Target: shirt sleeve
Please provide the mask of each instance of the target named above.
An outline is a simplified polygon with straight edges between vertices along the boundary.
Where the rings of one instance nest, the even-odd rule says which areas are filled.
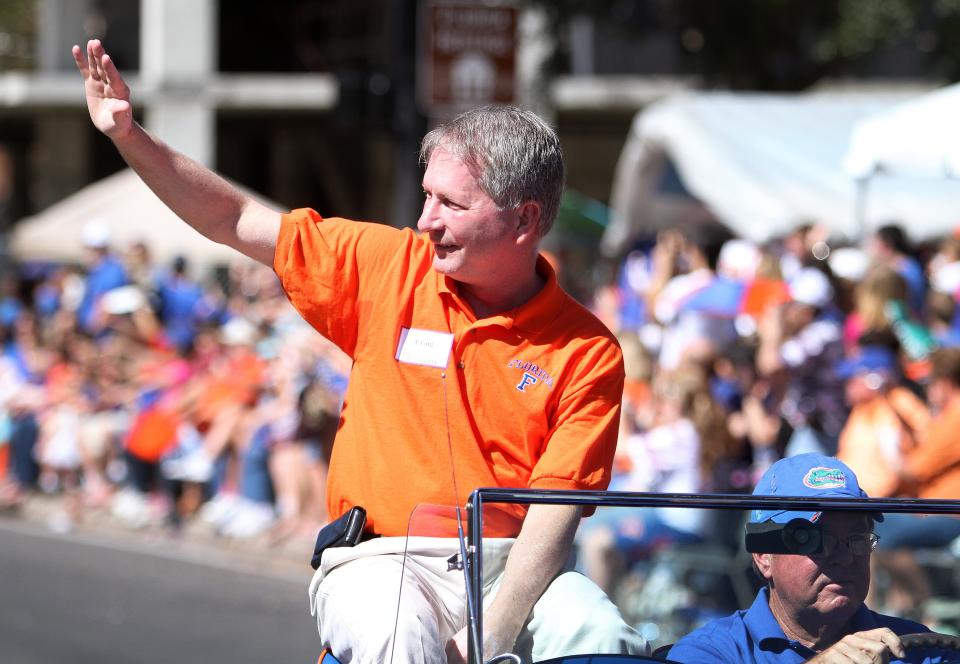
[[[325,219],[312,209],[299,209],[283,216],[274,261],[274,268],[290,301],[300,314],[319,332],[353,358],[358,340],[371,315],[382,280],[377,278],[388,264],[393,266],[397,258],[409,254],[403,250],[412,243],[413,234],[379,224],[333,218]]]
[[[609,483],[616,446],[624,379],[624,373],[621,352],[614,342],[604,339],[593,352],[586,355],[581,363],[585,375],[568,385],[568,391],[559,400],[553,426],[544,443],[543,452],[533,469],[530,479],[530,487],[544,489],[579,489],[598,490],[605,489]]]
[[[781,658],[768,659],[760,656],[755,647],[755,643],[744,621],[745,614],[738,612],[730,616],[713,620],[698,628],[678,640],[667,655],[667,660],[689,664],[740,664],[747,662],[781,661]],[[787,662],[803,661],[798,655],[783,651],[782,661]]]

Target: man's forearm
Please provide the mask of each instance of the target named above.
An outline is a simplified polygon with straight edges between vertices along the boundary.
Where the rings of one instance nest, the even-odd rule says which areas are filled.
[[[491,657],[507,651],[513,646],[534,605],[567,560],[580,518],[580,508],[576,506],[531,505],[520,533],[508,557],[502,584],[489,608],[484,613],[484,657]]]
[[[134,123],[129,132],[112,140],[123,158],[165,205],[200,233],[213,240],[231,246],[261,262],[272,266],[274,249],[279,226],[279,214],[263,206],[241,192],[217,174],[172,149]]]
[[[281,215],[254,201],[211,171],[174,150],[148,133],[134,121],[130,90],[112,59],[98,39],[87,41],[86,50],[75,44],[71,51],[79,72],[83,78],[88,110],[94,126],[111,139],[124,159],[163,203],[182,219],[201,233],[215,241],[231,246],[254,259],[272,267]],[[131,223],[136,223],[136,211],[131,211]]]

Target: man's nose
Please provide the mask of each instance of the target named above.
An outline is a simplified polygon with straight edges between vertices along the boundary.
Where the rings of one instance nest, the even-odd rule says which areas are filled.
[[[428,233],[436,230],[440,227],[436,204],[427,198],[424,203],[422,212],[417,223],[417,227],[420,232]]]

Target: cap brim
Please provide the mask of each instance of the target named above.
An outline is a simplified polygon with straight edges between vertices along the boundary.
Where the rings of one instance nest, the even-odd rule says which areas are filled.
[[[772,521],[776,523],[785,524],[795,519],[803,519],[812,523],[817,522],[822,514],[820,511],[811,512],[791,511],[781,510],[783,511],[761,511],[758,516],[755,510],[752,515],[757,517],[749,519],[751,522],[760,523],[768,521]],[[880,512],[870,512],[868,513],[875,522],[880,522],[884,521],[884,515]]]

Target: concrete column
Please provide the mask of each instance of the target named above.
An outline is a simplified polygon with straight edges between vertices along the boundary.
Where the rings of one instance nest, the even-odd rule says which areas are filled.
[[[552,113],[547,94],[543,67],[553,48],[553,41],[549,34],[547,17],[545,11],[539,8],[525,7],[520,10],[518,32],[517,67],[517,78],[518,88],[517,103],[539,114],[549,122],[553,121]]]
[[[44,175],[33,180],[31,195],[37,209],[45,208],[80,188],[86,182],[90,148],[88,121],[85,111],[81,114],[70,112],[44,112],[35,114],[33,143],[30,150],[30,169]],[[36,7],[38,25],[43,27],[37,32],[36,55],[39,71],[46,74],[65,71],[76,72],[70,48],[74,43],[84,46],[87,38],[87,21],[91,18],[91,0],[38,0]],[[75,81],[77,94],[82,98],[79,78]]]
[[[39,71],[46,72],[71,70],[75,67],[70,48],[73,44],[85,45],[87,37],[85,22],[90,16],[90,0],[38,0],[36,8],[38,25],[43,27],[37,33],[36,54]]]
[[[591,76],[595,73],[594,68],[594,34],[595,30],[593,17],[585,14],[581,14],[574,17],[570,23],[571,55],[571,73],[576,76]]]
[[[214,166],[215,150],[215,109],[207,92],[215,74],[217,43],[216,0],[141,0],[141,73],[143,84],[150,92],[150,104],[145,110],[145,127],[171,146],[207,166]]]

